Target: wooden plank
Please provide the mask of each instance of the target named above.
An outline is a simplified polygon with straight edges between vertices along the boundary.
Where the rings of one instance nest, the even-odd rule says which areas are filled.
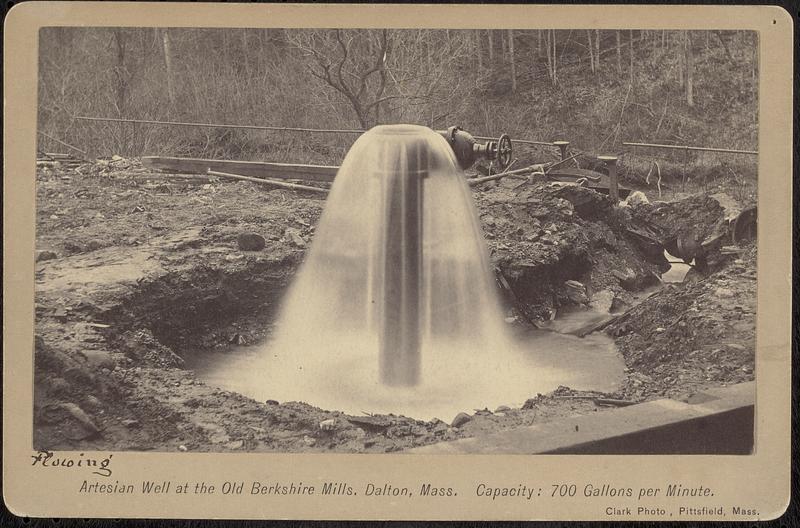
[[[148,156],[141,159],[143,166],[155,169],[198,174],[206,174],[208,170],[231,173],[258,178],[298,179],[322,182],[332,182],[338,170],[338,166],[329,166],[229,160],[215,160],[209,159]]]

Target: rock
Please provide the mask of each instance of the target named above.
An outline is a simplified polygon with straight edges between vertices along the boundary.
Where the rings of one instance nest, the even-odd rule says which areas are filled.
[[[452,427],[460,427],[468,422],[472,419],[467,413],[461,412],[454,418],[451,424]]]
[[[104,245],[101,241],[92,239],[88,242],[86,246],[87,251],[94,251],[100,249],[104,247]]]
[[[640,191],[634,191],[622,202],[620,204],[621,207],[630,207],[650,203],[645,194]]]
[[[244,444],[244,440],[235,440],[237,441],[232,441],[225,445],[226,448],[234,450],[242,448]]]
[[[502,406],[498,406],[493,413],[506,412],[511,410],[509,406],[504,405],[500,405]]]
[[[335,429],[336,421],[335,419],[328,419],[321,421],[319,424],[320,429],[326,431],[330,431],[334,429]]]
[[[590,306],[595,310],[604,313],[610,312],[614,303],[615,295],[613,291],[606,289],[592,295]]]
[[[35,261],[37,262],[55,259],[57,258],[57,254],[55,252],[46,250],[38,251],[36,253]]]
[[[259,251],[264,249],[266,245],[266,241],[264,237],[256,233],[250,232],[238,234],[237,240],[237,244],[240,250],[245,251]]]
[[[271,399],[269,399],[264,402],[268,405],[279,405],[279,402],[275,400]]]
[[[299,230],[292,228],[287,228],[284,234],[285,238],[289,241],[294,245],[300,248],[305,247],[307,243],[302,237]]]
[[[656,334],[657,333],[661,333],[665,332],[666,329],[662,327],[659,327],[655,329]]]
[[[611,306],[609,310],[612,313],[618,313],[624,311],[630,307],[629,303],[623,300],[621,297],[615,296],[612,302]]]
[[[68,415],[76,421],[84,431],[81,435],[73,436],[73,439],[81,439],[91,437],[98,434],[99,430],[89,416],[77,405],[73,403],[62,403],[57,405],[57,410],[62,411]]]
[[[138,420],[132,419],[126,419],[121,422],[123,426],[130,428],[138,427],[140,424]]]
[[[84,402],[85,406],[93,410],[96,410],[102,408],[102,402],[96,397],[92,395],[89,395],[84,398]]]
[[[617,270],[613,270],[612,273],[620,282],[620,285],[627,290],[632,290],[636,289],[636,275],[635,271],[627,267],[624,271]]]
[[[588,302],[588,298],[586,294],[586,287],[582,283],[573,280],[569,280],[564,283],[564,285],[566,288],[566,294],[569,299],[574,302],[579,304]]]
[[[101,370],[105,369],[112,370],[116,367],[116,361],[108,352],[100,350],[83,350],[82,354],[91,366]]]
[[[49,392],[54,395],[62,395],[68,393],[70,388],[70,384],[63,378],[59,377],[51,378],[48,384]]]
[[[717,297],[724,298],[730,298],[734,297],[734,292],[731,290],[727,288],[720,287],[715,290],[715,294]]]
[[[188,448],[184,445],[179,445],[178,448],[179,451],[184,452],[188,451]]]
[[[306,435],[306,436],[303,437],[303,442],[308,446],[313,446],[316,444],[316,440],[312,437]]]

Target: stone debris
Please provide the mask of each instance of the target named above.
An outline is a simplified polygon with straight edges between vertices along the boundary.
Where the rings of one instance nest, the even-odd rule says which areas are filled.
[[[331,431],[335,429],[336,424],[336,420],[334,419],[328,419],[320,422],[319,425],[320,429],[324,431]]]

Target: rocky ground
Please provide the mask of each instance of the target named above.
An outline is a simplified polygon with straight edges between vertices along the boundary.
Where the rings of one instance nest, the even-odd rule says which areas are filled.
[[[605,196],[580,187],[509,180],[476,189],[474,194],[500,286],[517,324],[545,326],[562,311],[586,307],[603,313],[597,329],[614,337],[627,367],[624,385],[614,394],[583,393],[564,387],[545,395],[534,395],[519,409],[468,410],[451,422],[420,421],[398,416],[352,416],[295,402],[260,402],[203,384],[183,364],[198,351],[259,343],[269,333],[276,308],[310,242],[324,201],[316,194],[279,190],[247,182],[227,182],[148,173],[136,160],[116,159],[87,164],[44,163],[37,172],[37,220],[35,394],[35,447],[54,449],[310,451],[386,452],[606,409],[591,397],[639,401],[667,396],[681,398],[703,389],[753,379],[755,340],[755,247],[750,244],[723,255],[720,242],[712,247],[708,269],[692,271],[686,282],[661,287],[659,277],[669,264],[629,229],[661,230],[666,237],[691,232],[701,241],[725,234],[732,209],[750,205],[727,195],[689,195],[680,200],[614,208]]]

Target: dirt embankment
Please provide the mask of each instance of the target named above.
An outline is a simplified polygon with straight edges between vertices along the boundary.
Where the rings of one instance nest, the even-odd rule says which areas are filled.
[[[143,172],[134,161],[119,160],[104,164],[40,170],[37,176],[37,227],[35,381],[35,446],[52,449],[111,449],[388,452],[598,409],[590,400],[563,398],[577,393],[565,387],[549,395],[534,395],[522,408],[478,411],[462,423],[426,422],[391,415],[354,417],[296,402],[259,402],[200,383],[182,363],[194,351],[257,343],[269,333],[275,311],[310,242],[323,200],[247,183],[214,182],[186,183]],[[494,264],[500,269],[524,319],[545,319],[561,308],[589,303],[599,292],[610,291],[623,307],[633,291],[654,282],[663,264],[650,256],[627,231],[633,212],[612,208],[607,198],[585,189],[539,183],[513,189],[513,182],[474,193]],[[608,327],[616,335],[630,372],[622,391],[612,397],[647,399],[752,378],[754,297],[752,252],[711,277],[665,289]]]

